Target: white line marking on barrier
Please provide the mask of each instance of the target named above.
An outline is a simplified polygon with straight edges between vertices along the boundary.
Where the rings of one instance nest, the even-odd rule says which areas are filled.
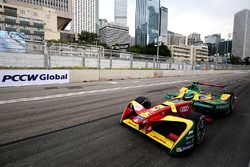
[[[108,82],[112,84],[117,84],[117,82]]]
[[[244,74],[250,72],[248,71],[235,71],[232,73],[240,74]]]
[[[3,104],[8,104],[22,102],[28,102],[32,101],[45,100],[57,98],[68,97],[80,95],[89,94],[99,93],[115,91],[120,90],[134,89],[139,88],[151,87],[155,86],[166,85],[177,83],[180,83],[190,81],[188,80],[184,80],[182,81],[178,81],[166,82],[158,83],[148,84],[133,86],[122,87],[110,88],[98,90],[85,91],[70,93],[59,94],[44,96],[34,97],[26,98],[12,99],[6,100],[2,100],[0,101],[0,105]]]

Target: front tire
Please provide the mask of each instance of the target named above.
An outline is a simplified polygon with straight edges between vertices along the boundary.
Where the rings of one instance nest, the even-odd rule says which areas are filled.
[[[188,115],[188,118],[192,120],[194,123],[194,137],[195,145],[200,145],[203,141],[205,137],[206,127],[206,117],[200,113],[192,112]]]
[[[144,108],[149,109],[151,106],[151,101],[146,97],[141,96],[139,97],[138,97],[134,100],[143,106]]]

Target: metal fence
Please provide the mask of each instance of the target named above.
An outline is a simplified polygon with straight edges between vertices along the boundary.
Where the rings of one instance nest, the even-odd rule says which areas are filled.
[[[125,52],[114,50],[107,50],[102,47],[96,46],[82,46],[75,44],[67,45],[69,44],[64,44],[36,42],[26,42],[26,46],[25,49],[15,49],[11,48],[4,51],[0,51],[0,66],[4,68],[5,67],[30,68],[43,68],[47,69],[52,68],[59,68],[66,67],[77,68],[82,67],[86,68],[107,69],[156,69],[157,66],[156,57],[155,55],[143,55]],[[162,69],[189,70],[228,70],[232,69],[239,70],[250,70],[250,66],[233,65],[219,64],[211,64],[207,63],[197,64],[175,63],[172,58],[160,57],[159,60],[159,68]]]

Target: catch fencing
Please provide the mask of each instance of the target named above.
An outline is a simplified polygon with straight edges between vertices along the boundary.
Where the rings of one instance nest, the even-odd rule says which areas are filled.
[[[7,67],[12,68],[39,68],[43,69],[58,68],[77,68],[81,67],[85,68],[102,69],[159,69],[192,70],[232,70],[230,69],[239,70],[250,70],[250,66],[245,66],[226,64],[203,63],[199,64],[195,63],[194,64],[178,63],[174,62],[172,58],[159,57],[159,65],[156,61],[156,55],[143,55],[125,52],[114,50],[107,50],[102,47],[98,46],[81,46],[77,44],[70,44],[72,45],[64,44],[51,43],[35,42],[26,42],[26,48],[20,48],[16,49],[14,48],[6,49],[3,51],[0,50],[0,67],[5,68]]]

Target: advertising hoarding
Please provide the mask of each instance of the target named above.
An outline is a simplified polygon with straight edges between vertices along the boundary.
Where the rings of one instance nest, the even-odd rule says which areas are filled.
[[[69,83],[69,70],[0,70],[0,87],[17,86],[35,85],[54,84]]]

